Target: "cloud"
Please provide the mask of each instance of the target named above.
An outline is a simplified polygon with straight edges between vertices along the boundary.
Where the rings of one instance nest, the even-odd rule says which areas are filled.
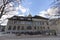
[[[0,20],[1,25],[6,25],[8,21],[7,18],[10,18],[15,15],[18,15],[18,12],[16,11],[12,11],[10,12],[6,13],[8,14],[3,15],[1,19]]]
[[[25,13],[26,11],[26,10],[23,6],[19,5],[19,9],[23,12],[21,13]]]
[[[33,2],[29,2],[28,5],[31,5],[32,3]]]
[[[38,16],[39,15],[45,17],[53,18],[56,17],[54,18],[59,17],[54,15],[60,15],[60,7],[53,7],[51,8],[50,8],[46,10],[39,12]]]
[[[7,25],[8,20],[7,19],[5,20],[0,24],[3,25]]]
[[[58,14],[58,12],[59,8],[57,6],[56,8],[52,7],[54,8],[49,8],[47,11],[49,15],[54,15]]]
[[[24,15],[29,16],[27,15],[31,14],[29,7],[28,9],[27,7],[26,12]]]
[[[41,16],[48,18],[50,16],[47,15],[49,15],[46,10],[39,12],[39,14],[37,15]],[[48,16],[48,17],[47,17],[47,16]]]
[[[0,20],[1,25],[6,25],[8,21],[9,20],[6,18],[10,18],[14,15],[3,15],[1,19]]]
[[[23,14],[24,13],[26,12],[26,8],[22,7],[24,6],[19,5],[17,8],[16,6],[16,10],[20,10]]]
[[[50,17],[51,18],[59,18],[60,16],[59,17],[60,13],[60,7],[56,7],[54,9],[54,7],[47,11],[48,13],[49,11]]]
[[[6,25],[8,21],[7,18],[9,18],[15,15],[22,16],[24,16],[25,13],[27,9],[20,5],[17,7],[13,7],[14,4],[12,3],[10,3],[6,5],[5,11],[7,11],[5,15],[4,14],[0,20],[0,23],[3,23],[0,25]],[[18,15],[19,13],[19,9],[21,12],[21,13],[22,14]],[[13,10],[13,11],[12,12],[12,10]]]

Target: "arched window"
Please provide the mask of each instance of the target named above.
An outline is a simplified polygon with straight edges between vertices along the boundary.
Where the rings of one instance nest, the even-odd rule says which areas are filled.
[[[9,25],[8,30],[11,30],[11,26],[10,27]]]
[[[30,30],[33,28],[30,26],[28,26],[27,29]]]
[[[16,30],[16,26],[15,27],[14,25],[13,30]]]

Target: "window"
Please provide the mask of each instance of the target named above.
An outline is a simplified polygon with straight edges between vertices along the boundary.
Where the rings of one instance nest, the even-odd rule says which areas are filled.
[[[16,26],[15,27],[14,25],[13,30],[16,30]]]
[[[44,22],[42,21],[40,21],[40,25],[44,25]]]
[[[39,31],[39,27],[37,27],[38,29]]]
[[[37,25],[44,25],[44,22],[40,21],[41,22],[37,21],[34,23]]]
[[[42,28],[45,29],[45,27]]]
[[[42,30],[42,27],[39,28]]]
[[[4,30],[5,28],[4,26],[1,30],[2,32],[6,30]]]
[[[45,23],[48,25],[48,22]]]
[[[10,27],[9,25],[8,30],[11,30],[11,26]]]
[[[36,27],[33,28],[36,29]]]
[[[51,29],[49,27],[46,28]]]
[[[26,24],[30,24],[31,26],[32,22],[31,21],[27,21]]]
[[[44,25],[44,22],[42,22],[42,25]]]
[[[20,26],[18,26],[17,29],[18,31],[20,28]]]
[[[15,21],[14,19],[14,24],[17,23],[16,19]]]
[[[28,26],[27,29],[30,30],[33,28],[30,26]]]
[[[24,30],[24,26],[23,27],[22,25],[21,30]]]
[[[37,26],[38,24],[37,20],[36,22],[35,22]]]
[[[21,21],[20,24],[25,24],[25,21]]]

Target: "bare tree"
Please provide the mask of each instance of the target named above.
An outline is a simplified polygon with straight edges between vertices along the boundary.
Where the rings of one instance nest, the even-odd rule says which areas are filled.
[[[15,2],[19,4],[20,4],[21,0],[2,0],[2,6],[1,4],[0,7],[0,19],[4,14],[5,16],[5,14],[7,11],[5,11],[6,5],[10,3],[12,2],[15,3]],[[12,9],[11,11],[13,11]],[[8,6],[9,6],[10,5],[8,5]],[[10,11],[8,11],[8,12],[9,12]],[[1,1],[1,0],[0,0],[0,1]]]

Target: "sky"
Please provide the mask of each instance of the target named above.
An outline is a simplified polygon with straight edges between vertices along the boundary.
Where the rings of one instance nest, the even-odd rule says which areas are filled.
[[[21,2],[23,3],[19,5],[15,4],[16,7],[9,7],[14,5],[14,3],[9,3],[6,8],[9,8],[4,11],[12,10],[16,10],[14,11],[10,11],[7,13],[6,14],[8,15],[3,15],[1,19],[0,20],[2,20],[1,23],[2,21],[2,25],[6,25],[8,21],[7,18],[9,18],[13,16],[14,15],[25,16],[31,14],[32,16],[37,15],[42,16],[48,18],[50,17],[45,14],[47,14],[51,15],[55,15],[56,12],[57,14],[59,10],[60,13],[59,9],[60,11],[59,7],[55,8],[53,7],[51,8],[52,5],[50,4],[52,4],[54,0],[25,0]],[[52,14],[52,13],[53,13],[54,14]]]
[[[41,11],[48,9],[51,5],[50,4],[55,0],[26,0],[22,2],[22,6],[26,8],[27,10],[28,11],[24,13],[27,14],[29,13],[33,15],[33,16],[36,15]]]

